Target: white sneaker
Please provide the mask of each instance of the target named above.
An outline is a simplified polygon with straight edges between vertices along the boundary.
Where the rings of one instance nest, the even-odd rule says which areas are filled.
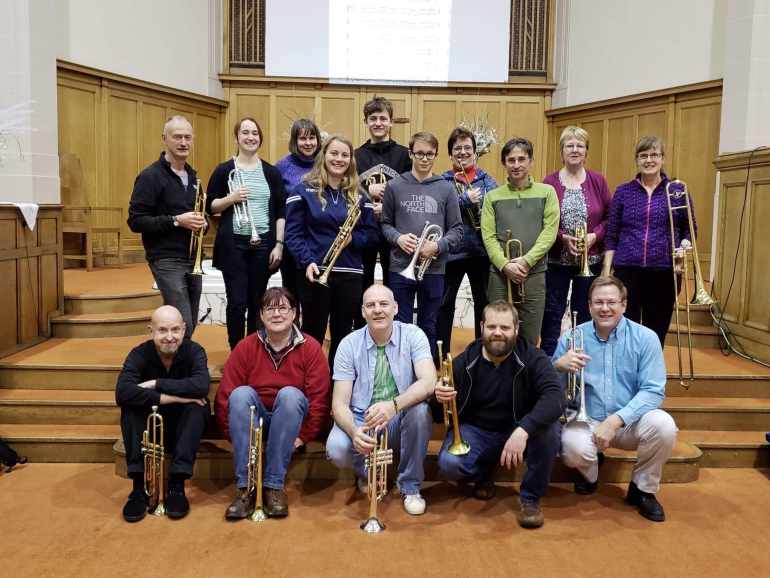
[[[356,486],[359,492],[365,495],[369,494],[368,493],[368,480],[364,478],[356,477]]]
[[[424,514],[426,509],[426,502],[424,498],[419,494],[405,495],[403,498],[403,505],[405,510],[408,514],[416,516]]]

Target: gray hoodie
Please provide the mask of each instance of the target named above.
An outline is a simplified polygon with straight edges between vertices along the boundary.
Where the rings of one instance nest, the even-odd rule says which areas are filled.
[[[440,175],[432,175],[420,183],[411,172],[406,172],[387,182],[384,194],[381,221],[383,234],[391,245],[391,272],[401,272],[413,258],[398,247],[397,240],[400,235],[411,233],[419,237],[423,231],[426,221],[440,226],[443,232],[442,238],[438,242],[440,253],[427,270],[428,274],[444,274],[445,265],[450,252],[460,246],[464,234],[456,189]]]

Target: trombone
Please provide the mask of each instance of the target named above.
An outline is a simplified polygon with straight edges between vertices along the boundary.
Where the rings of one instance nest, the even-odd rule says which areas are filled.
[[[680,286],[677,271],[677,260],[681,258],[683,267],[682,276],[684,283],[686,300],[685,304],[688,342],[689,366],[688,380],[692,381],[694,377],[693,346],[692,339],[691,305],[701,305],[712,306],[715,302],[705,289],[700,267],[690,201],[690,197],[686,183],[677,178],[666,184],[666,196],[671,238],[672,268],[674,283],[674,308],[676,319],[676,330],[679,385],[688,390],[690,385],[685,382],[685,375],[683,367],[679,306],[678,299]],[[674,216],[674,212],[684,210],[687,218],[691,247],[676,247]],[[690,291],[687,258],[688,253],[692,255],[695,289],[691,300],[688,296]],[[680,204],[673,205],[671,200],[683,200]]]
[[[585,387],[584,368],[581,367],[577,373],[569,372],[567,378],[567,387],[566,391],[567,405],[573,405],[577,404],[577,411],[575,415],[567,419],[568,422],[579,422],[588,424],[588,418],[585,399]],[[582,330],[577,327],[577,312],[572,311],[572,324],[568,338],[570,351],[581,353],[584,351],[584,336]]]
[[[458,196],[461,196],[466,190],[462,180],[458,177],[462,176],[469,190],[471,187],[471,183],[466,172],[464,163],[460,160],[458,160],[458,164],[460,165],[461,171],[454,172],[453,177]],[[476,231],[480,230],[481,225],[480,220],[480,211],[478,206],[475,202],[472,207],[466,207],[466,213],[470,223]]]
[[[449,403],[443,404],[443,412],[444,424],[448,431],[450,424],[450,413],[451,415],[453,434],[453,441],[447,449],[448,453],[452,455],[461,456],[470,453],[471,445],[462,439],[460,430],[456,399],[456,396]],[[453,365],[453,359],[451,353],[447,353],[445,361],[443,357],[443,341],[438,340],[437,344],[441,366],[441,373],[440,378],[446,387],[450,387],[454,390]]]
[[[352,236],[353,230],[361,216],[361,207],[357,196],[355,201],[349,209],[347,218],[339,229],[338,233],[323,259],[321,264],[326,267],[324,271],[316,280],[316,282],[328,288],[328,278],[338,258],[347,245]]]
[[[511,229],[506,229],[506,238],[504,246],[504,255],[508,263],[511,259],[520,258],[523,254],[523,246],[521,240],[513,238]],[[520,305],[525,299],[524,283],[516,283],[517,288],[515,292],[513,287],[514,283],[502,270],[501,272],[506,281],[507,289],[507,300],[510,305]],[[515,257],[512,257],[512,246],[516,246],[517,253]]]
[[[153,405],[151,414],[147,417],[145,430],[143,434],[141,445],[144,462],[144,490],[149,499],[151,512],[157,516],[164,516],[166,512],[164,504],[164,462],[165,458],[164,451],[164,430],[163,417],[158,412],[158,405]]]
[[[263,508],[262,488],[263,476],[263,448],[262,444],[263,430],[263,420],[261,416],[255,426],[256,406],[251,404],[250,409],[249,438],[247,482],[247,495],[250,496],[255,492],[255,507],[249,518],[252,522],[259,522],[267,520],[267,516]]]
[[[576,246],[580,254],[580,271],[577,276],[582,277],[593,277],[591,270],[590,272],[588,257],[587,234],[587,226],[585,222],[582,222],[575,227],[574,233]]]
[[[250,208],[248,199],[237,202],[233,204],[234,220],[238,228],[245,226],[250,226],[250,235],[249,244],[253,246],[259,245],[261,241],[250,213]],[[230,172],[228,178],[228,188],[231,195],[243,188],[245,188],[245,184],[241,172],[236,165]]]
[[[393,450],[388,448],[388,441],[387,426],[380,432],[371,429],[368,434],[375,438],[375,446],[365,460],[364,464],[367,471],[367,494],[369,498],[369,517],[360,524],[360,529],[368,533],[378,533],[385,530],[385,526],[377,517],[377,503],[387,495],[387,466],[393,463]]]
[[[426,221],[411,260],[407,267],[399,273],[406,278],[415,281],[422,281],[425,273],[432,262],[437,257],[425,258],[420,260],[419,265],[417,262],[421,249],[427,241],[438,242],[443,235],[442,228],[436,224],[432,224],[428,221]],[[415,266],[417,268],[415,273]]]
[[[194,264],[192,274],[195,275],[202,275],[203,271],[201,266],[202,256],[203,242],[206,230],[206,225],[191,233],[189,249],[189,256],[191,257],[195,254]],[[195,199],[193,212],[200,213],[205,219],[206,193],[202,188],[200,179],[196,179],[195,188]]]

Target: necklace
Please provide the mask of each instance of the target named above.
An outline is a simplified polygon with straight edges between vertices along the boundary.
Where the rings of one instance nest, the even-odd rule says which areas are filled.
[[[330,187],[329,191],[329,195],[334,204],[337,205],[340,197],[341,193],[338,189],[336,192],[337,194],[335,198],[335,194],[334,196],[335,190]]]

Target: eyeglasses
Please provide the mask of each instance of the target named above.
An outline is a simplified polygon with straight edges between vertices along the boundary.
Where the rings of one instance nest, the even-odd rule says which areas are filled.
[[[420,160],[434,160],[438,154],[436,152],[411,151],[412,156]]]
[[[611,301],[590,301],[591,306],[600,309],[606,307],[613,309],[617,307],[623,303],[622,301],[609,300]]]
[[[637,155],[637,159],[642,162],[649,160],[657,160],[663,157],[663,154],[659,152],[655,152],[651,153],[641,153]]]
[[[456,146],[452,148],[452,152],[455,153],[467,152],[470,153],[474,152],[474,149],[472,145],[467,145],[463,146]]]
[[[279,306],[269,306],[264,308],[263,311],[268,314],[273,314],[277,312],[282,315],[288,314],[292,308],[286,305],[281,305]]]

